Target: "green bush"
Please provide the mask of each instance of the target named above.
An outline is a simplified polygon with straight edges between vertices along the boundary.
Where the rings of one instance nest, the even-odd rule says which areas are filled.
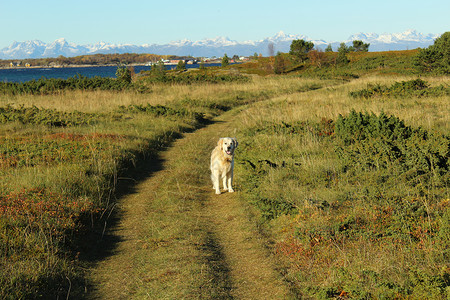
[[[118,81],[121,81],[126,84],[130,84],[132,80],[131,71],[125,67],[119,67],[116,72],[116,76]]]
[[[206,121],[204,114],[190,111],[184,108],[176,109],[168,107],[161,105],[157,105],[153,106],[149,104],[145,105],[139,105],[119,106],[119,112],[142,112],[151,114],[157,116],[170,116],[189,117],[193,117],[197,121],[201,123]]]
[[[42,95],[53,94],[61,91],[70,90],[103,90],[120,91],[130,89],[140,92],[148,92],[145,87],[131,83],[131,76],[128,79],[127,70],[119,72],[120,68],[118,71],[120,77],[118,79],[101,77],[97,76],[91,78],[79,75],[66,79],[51,78],[51,79],[42,78],[38,80],[33,80],[21,83],[7,82],[0,82],[0,94],[11,95],[21,95],[25,94],[38,95]]]
[[[382,112],[379,116],[367,113],[359,113],[352,111],[348,116],[344,117],[340,115],[335,125],[335,136],[337,140],[336,150],[348,169],[360,168],[364,170],[383,169],[395,170],[406,175],[413,185],[418,180],[428,183],[433,177],[435,185],[440,181],[442,185],[448,178],[448,171],[450,155],[450,137],[443,135],[428,132],[422,128],[414,129],[405,125],[403,121],[393,116],[388,116]]]
[[[215,84],[219,83],[238,82],[244,83],[250,81],[249,77],[241,75],[221,75],[201,73],[192,74],[186,73],[180,74],[166,74],[163,76],[151,74],[145,80],[150,83],[156,83],[179,84],[184,84],[209,83]]]
[[[206,122],[206,118],[204,114],[200,112],[196,112],[183,108],[177,109],[160,105],[153,106],[148,104],[146,105],[139,105],[119,106],[118,110],[114,113],[86,113],[77,111],[67,112],[59,111],[51,109],[45,109],[34,106],[30,107],[23,107],[15,108],[10,105],[4,107],[0,107],[0,124],[4,123],[17,122],[24,124],[29,124],[44,125],[54,127],[62,127],[86,125],[90,125],[95,124],[102,120],[112,120],[121,119],[125,113],[147,113],[156,116],[162,116],[167,117],[171,116],[184,118],[185,117],[192,119],[200,123]]]
[[[380,84],[370,85],[365,89],[350,92],[349,95],[354,98],[366,98],[366,99],[374,97],[412,97],[410,96],[419,97],[426,97],[441,96],[450,95],[450,87],[445,87],[442,85],[435,87],[430,87],[428,83],[420,79],[415,79],[415,80],[396,82],[392,86],[388,87]]]
[[[426,72],[442,74],[450,74],[450,32],[446,32],[439,37],[439,38],[435,40],[434,44],[425,49],[421,49],[419,53],[416,56],[413,63],[420,72]]]
[[[0,107],[0,123],[19,122],[23,124],[37,124],[57,127],[61,127],[83,125],[93,124],[97,122],[99,115],[79,112],[78,111],[68,112],[57,111],[52,109],[41,109],[35,106],[31,107],[23,107],[15,108],[9,105],[5,107]]]

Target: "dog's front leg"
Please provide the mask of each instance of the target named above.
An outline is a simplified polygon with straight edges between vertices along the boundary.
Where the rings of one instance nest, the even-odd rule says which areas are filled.
[[[213,184],[213,188],[215,189],[215,193],[217,194],[221,194],[219,186],[219,174],[220,174],[219,170],[213,170],[211,176],[211,177]]]

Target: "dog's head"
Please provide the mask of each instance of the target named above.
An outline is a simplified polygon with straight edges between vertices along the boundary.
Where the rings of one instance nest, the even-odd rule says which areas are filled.
[[[237,148],[238,144],[236,138],[232,138],[227,137],[223,138],[220,138],[218,142],[218,145],[223,152],[230,156],[234,155],[234,150]]]

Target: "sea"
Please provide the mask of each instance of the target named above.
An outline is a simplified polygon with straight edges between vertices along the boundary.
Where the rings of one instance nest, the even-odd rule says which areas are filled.
[[[115,78],[115,74],[117,70],[117,66],[91,66],[87,67],[66,67],[48,68],[44,67],[40,68],[18,68],[0,69],[0,82],[24,82],[34,80],[38,80],[42,78],[55,78],[66,79],[78,75],[89,77],[93,77],[97,76]],[[142,71],[152,70],[150,66],[133,66],[136,74]],[[199,64],[193,64],[191,65],[187,64],[185,68],[199,68]],[[167,70],[175,69],[177,65],[165,65]],[[220,64],[205,64],[205,67],[216,66],[220,66]]]

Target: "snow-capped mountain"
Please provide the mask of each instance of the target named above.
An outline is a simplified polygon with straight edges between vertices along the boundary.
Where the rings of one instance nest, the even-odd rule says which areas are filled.
[[[39,57],[43,57],[42,56],[46,48],[46,44],[38,40],[33,41],[20,42],[14,42],[8,47],[0,50],[0,58],[9,58],[7,57],[16,58]]]
[[[361,40],[370,43],[369,51],[401,50],[414,49],[419,47],[424,48],[434,43],[434,40],[440,35],[436,34],[428,34],[426,35],[419,33],[415,30],[411,29],[401,33],[392,33],[394,34],[384,33],[379,35],[375,33],[360,33],[350,36],[347,42],[351,43],[350,42],[354,40]]]
[[[67,57],[76,56],[85,51],[85,47],[83,46],[79,46],[73,43],[69,43],[63,38],[62,38],[55,40],[53,43],[46,45],[44,52],[43,51],[42,57],[56,57],[61,55]]]
[[[34,58],[57,57],[61,55],[67,57],[90,54],[129,53],[143,53],[179,55],[186,55],[210,57],[215,56],[219,57],[226,53],[230,55],[252,55],[256,53],[268,54],[271,43],[275,52],[288,52],[292,41],[296,39],[302,39],[313,42],[316,47],[323,49],[330,44],[335,51],[341,42],[329,42],[322,40],[313,40],[304,35],[287,34],[281,31],[273,36],[260,40],[239,42],[226,37],[209,38],[197,41],[193,41],[186,39],[171,42],[165,45],[149,44],[140,45],[124,44],[112,44],[104,42],[99,42],[95,44],[81,45],[70,43],[63,38],[57,40],[49,44],[37,40],[13,43],[9,46],[0,50],[0,59],[13,59]],[[425,48],[432,44],[439,35],[435,34],[421,34],[414,30],[408,30],[401,33],[385,33],[381,34],[371,33],[358,33],[351,36],[344,42],[349,45],[354,40],[361,40],[366,43],[370,43],[369,51],[405,50],[420,47]]]

